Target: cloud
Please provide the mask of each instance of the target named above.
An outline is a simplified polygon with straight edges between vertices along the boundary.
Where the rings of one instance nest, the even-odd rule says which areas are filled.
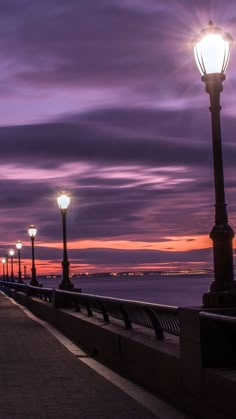
[[[174,135],[183,123],[183,119],[188,121],[188,114],[179,113],[177,118],[176,113],[167,112],[163,113],[136,109],[120,110],[118,109],[77,116],[75,122],[56,122],[41,124],[0,128],[0,137],[2,148],[0,159],[5,160],[9,155],[9,147],[11,147],[11,162],[18,162],[26,161],[29,166],[48,167],[56,162],[61,164],[70,161],[86,161],[118,163],[139,163],[151,165],[186,164],[198,164],[209,162],[210,146],[209,142],[189,140],[190,129],[183,128],[183,134],[178,136]],[[197,124],[193,125],[193,136],[197,135],[195,128]]]
[[[128,240],[148,243],[165,242],[166,237],[189,237],[189,247],[194,246],[195,238],[209,233],[214,220],[214,194],[209,100],[195,65],[190,40],[211,18],[234,35],[235,19],[231,0],[224,7],[218,2],[200,1],[187,0],[167,2],[148,0],[144,2],[137,0],[94,0],[90,2],[66,0],[33,2],[29,1],[2,0],[0,7],[0,140],[1,144],[0,163],[0,213],[2,221],[2,249],[24,237],[26,255],[30,259],[30,248],[27,235],[27,224],[35,223],[38,227],[38,258],[59,261],[61,256],[56,244],[54,249],[42,245],[61,241],[61,221],[55,198],[60,190],[69,190],[72,198],[67,220],[69,240]],[[81,249],[72,251],[71,257],[89,265],[91,269],[107,266],[146,266],[158,263],[187,263],[204,261],[211,264],[207,251],[174,252],[175,247],[170,242],[162,252],[147,250]],[[236,79],[234,72],[235,57],[233,53],[222,96],[222,133],[225,169],[225,179],[231,222],[236,224],[235,177],[235,108],[234,90]]]

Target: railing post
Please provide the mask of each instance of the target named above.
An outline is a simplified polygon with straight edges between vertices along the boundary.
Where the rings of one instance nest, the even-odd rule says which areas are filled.
[[[55,309],[56,307],[56,291],[54,288],[52,291],[52,304]]]
[[[145,310],[149,317],[152,323],[153,327],[155,331],[156,338],[159,340],[163,340],[164,338],[164,334],[160,323],[156,315],[151,310],[147,309],[148,310]]]
[[[27,284],[26,293],[27,297],[29,297],[33,294],[30,286],[28,285]]]
[[[59,292],[55,289],[54,291],[53,298],[53,306],[56,308],[61,308],[65,307],[64,298],[63,294]]]
[[[193,308],[190,307],[186,308],[179,308],[180,320],[180,362],[182,374],[182,379],[184,387],[187,392],[191,389],[191,393],[195,393],[196,397],[200,397],[202,385],[202,375],[203,371],[202,354],[202,344],[200,330],[200,318],[199,314],[202,308],[201,307]]]
[[[88,301],[86,299],[85,301],[87,312],[88,317],[94,316],[93,315],[93,313]]]
[[[109,323],[109,317],[107,312],[102,302],[100,302],[101,310],[102,310],[103,318],[104,322]]]
[[[54,307],[57,308],[72,308],[73,306],[73,297],[66,291],[56,290],[55,288],[54,299]]]
[[[124,322],[125,324],[125,328],[129,330],[132,329],[132,324],[129,317],[128,313],[126,311],[123,306],[120,306],[120,311],[123,317]]]

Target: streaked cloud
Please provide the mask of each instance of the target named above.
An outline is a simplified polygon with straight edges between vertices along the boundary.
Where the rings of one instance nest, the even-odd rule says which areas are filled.
[[[71,206],[68,213],[68,238],[72,270],[102,270],[143,269],[176,266],[211,266],[212,258],[208,233],[214,220],[214,200],[209,101],[194,62],[190,39],[211,20],[235,37],[236,16],[233,2],[175,0],[169,2],[149,0],[94,0],[90,2],[66,0],[33,2],[29,0],[2,0],[0,6],[0,187],[0,214],[2,222],[2,254],[20,238],[24,243],[23,253],[26,265],[30,264],[30,245],[27,235],[27,225],[33,223],[38,226],[37,247],[38,269],[61,271],[61,221],[55,198],[62,189],[71,192]],[[235,153],[236,147],[233,134],[236,128],[235,116],[236,56],[233,49],[222,96],[222,129],[227,199],[231,224],[236,225]]]

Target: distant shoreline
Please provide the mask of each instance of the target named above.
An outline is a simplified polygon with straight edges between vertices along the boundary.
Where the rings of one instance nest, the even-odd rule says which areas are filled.
[[[73,275],[71,278],[72,282],[74,280],[87,279],[88,281],[91,279],[101,279],[114,280],[131,279],[129,280],[136,279],[145,279],[149,280],[153,279],[158,280],[156,279],[173,278],[194,277],[212,276],[215,273],[212,271],[207,271],[205,272],[159,272],[148,274],[137,274],[133,273],[111,274],[105,273],[85,274]],[[41,275],[37,276],[42,280],[61,280],[61,275]],[[30,281],[30,278],[25,278],[26,280],[29,279]]]

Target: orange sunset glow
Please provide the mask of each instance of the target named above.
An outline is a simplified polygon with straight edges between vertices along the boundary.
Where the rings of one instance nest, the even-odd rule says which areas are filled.
[[[142,249],[150,250],[175,251],[185,251],[197,249],[205,249],[211,247],[211,239],[207,236],[204,235],[200,236],[167,237],[166,240],[159,242],[146,242],[131,240],[133,241],[125,240],[88,240],[68,241],[68,249],[74,250],[78,249],[95,248],[107,248],[125,250],[144,250]],[[55,243],[47,242],[49,243],[38,242],[38,246],[49,248],[55,248],[59,249],[62,247],[61,243]]]
[[[90,264],[80,263],[79,256],[79,251],[82,249],[102,249],[129,250],[138,250],[176,252],[183,252],[200,249],[206,249],[211,247],[211,239],[207,236],[203,235],[201,236],[166,237],[166,241],[156,242],[148,242],[121,240],[88,240],[68,241],[68,251],[77,250],[78,258],[72,258],[70,269],[71,274],[90,272],[97,272],[97,266]],[[39,275],[54,274],[60,274],[61,270],[61,262],[60,257],[56,261],[50,260],[37,259],[37,272]],[[181,267],[181,263],[175,260],[171,263],[159,263],[157,255],[157,260],[155,264],[144,264],[140,261],[138,265],[132,264],[130,267],[131,270],[138,270],[142,269],[147,270],[154,270],[167,269]],[[41,248],[51,248],[60,250],[62,253],[62,245],[59,241],[54,243],[50,242],[45,243],[38,241],[37,246]],[[30,275],[31,267],[31,259],[26,259],[22,258],[22,263],[26,268],[27,275]],[[196,267],[200,265],[208,267],[207,263],[201,262],[195,262]],[[122,270],[122,266],[113,266],[113,270],[116,271]],[[110,266],[106,267],[104,263],[101,267],[103,271],[109,270]],[[187,264],[191,265],[191,260]]]

